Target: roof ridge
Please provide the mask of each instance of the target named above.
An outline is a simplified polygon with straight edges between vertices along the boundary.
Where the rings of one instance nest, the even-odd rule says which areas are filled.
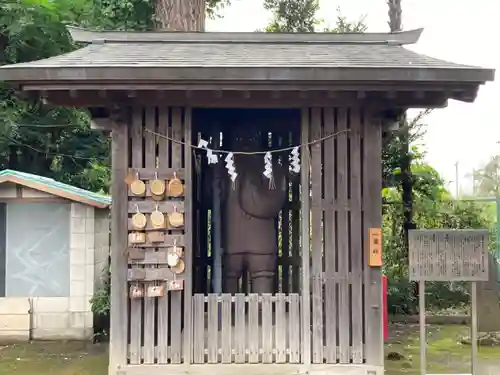
[[[75,42],[92,43],[101,43],[105,42],[118,43],[136,42],[149,43],[245,43],[299,43],[336,44],[392,44],[401,45],[417,43],[423,31],[423,28],[413,30],[391,33],[335,33],[329,32],[307,33],[277,33],[255,32],[179,32],[159,31],[143,32],[92,30],[77,27],[69,26],[67,28]]]

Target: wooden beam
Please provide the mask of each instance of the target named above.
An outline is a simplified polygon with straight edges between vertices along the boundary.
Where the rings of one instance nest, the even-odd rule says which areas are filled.
[[[147,83],[135,83],[97,82],[89,81],[76,85],[72,82],[61,82],[50,84],[42,84],[35,82],[24,83],[20,88],[24,91],[57,91],[74,89],[80,91],[106,90],[111,91],[184,91],[188,90],[199,91],[212,91],[216,90],[231,91],[331,91],[336,92],[351,91],[404,92],[429,91],[433,92],[475,90],[478,84],[469,84],[457,82],[441,82],[437,83],[427,82],[418,83],[410,82],[376,82],[372,81],[362,82],[338,82],[334,81],[310,82],[284,82],[269,80],[263,83],[248,81],[234,81],[230,82],[211,79],[210,83],[201,83],[197,81],[184,81],[180,83],[169,82]]]
[[[305,374],[331,374],[340,375],[363,374],[384,375],[383,367],[379,367],[366,365],[331,365],[323,364],[325,365],[284,364],[203,364],[186,366],[182,365],[169,364],[167,365],[130,365],[117,372],[112,375],[163,375],[167,373],[170,375],[232,375],[236,374],[245,375],[257,374],[262,375],[274,375],[278,374],[282,375]]]
[[[110,312],[111,320],[109,354],[109,374],[115,374],[127,364],[127,330],[128,324],[127,301],[128,296],[127,285],[127,259],[125,251],[128,245],[127,226],[128,215],[126,202],[128,201],[127,186],[124,181],[127,175],[128,167],[129,124],[115,123],[112,133],[112,194],[115,204],[111,208],[111,230],[113,234],[111,242],[111,283],[111,305]]]
[[[97,91],[80,91],[77,97],[71,97],[65,89],[58,91],[50,91],[46,94],[49,101],[58,105],[76,107],[89,107],[108,106],[114,103],[133,105],[162,105],[166,101],[173,106],[184,106],[214,108],[298,108],[310,105],[330,107],[338,106],[383,108],[441,108],[447,105],[448,94],[444,92],[429,92],[421,93],[401,91],[395,92],[388,97],[387,93],[379,91],[362,92],[358,91],[254,91],[245,91],[241,93],[236,91],[146,91],[138,92],[136,97],[129,97],[127,92],[121,91],[108,92],[107,98],[100,98]]]

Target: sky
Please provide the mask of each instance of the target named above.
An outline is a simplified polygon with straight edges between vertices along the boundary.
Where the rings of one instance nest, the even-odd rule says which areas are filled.
[[[500,70],[500,45],[497,24],[500,13],[500,0],[402,0],[404,30],[424,27],[424,32],[418,43],[407,48],[417,52],[445,60]],[[456,165],[458,161],[458,179],[461,191],[465,193],[470,191],[472,186],[470,175],[474,168],[480,168],[491,156],[500,152],[500,113],[495,104],[500,98],[500,72],[498,80],[481,87],[476,100],[473,104],[451,101],[446,109],[435,109],[424,121],[428,125],[423,142],[427,153],[426,159],[441,174],[454,190],[456,178]],[[356,20],[363,16],[369,32],[388,32],[388,20],[386,0],[320,0],[320,10],[319,17],[328,25],[334,25],[337,13],[335,8],[340,7],[342,14],[350,20]],[[208,31],[253,31],[264,28],[269,22],[270,16],[262,7],[263,0],[233,0],[233,4],[221,12],[222,18],[208,21],[207,26]]]

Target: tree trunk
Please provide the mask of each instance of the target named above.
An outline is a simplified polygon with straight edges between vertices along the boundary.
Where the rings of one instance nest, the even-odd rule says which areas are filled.
[[[402,197],[404,213],[404,218],[403,233],[405,248],[405,261],[408,261],[408,250],[409,246],[408,241],[408,230],[409,230],[414,228],[413,219],[413,187],[411,171],[411,159],[409,143],[409,126],[406,114],[405,112],[400,119],[400,124],[402,127],[400,136],[401,150],[402,157],[400,166],[401,170],[401,179]],[[402,31],[402,0],[388,0],[387,2],[389,9],[389,22],[388,22],[391,32],[397,32]]]
[[[400,161],[401,175],[401,184],[404,222],[402,230],[404,245],[403,257],[402,261],[408,263],[409,259],[409,240],[408,231],[415,228],[413,221],[413,180],[411,172],[411,158],[409,141],[410,137],[409,130],[409,123],[406,112],[401,115],[399,122],[401,127],[399,139],[401,146],[401,157]],[[388,24],[391,32],[399,32],[403,30],[402,19],[402,0],[387,0],[389,20]],[[418,297],[419,292],[418,283],[413,283],[413,291],[414,297]]]
[[[387,3],[389,7],[389,13],[388,11],[389,19],[389,25],[391,32],[395,32],[402,31],[402,11],[401,0],[388,0]]]
[[[156,21],[157,29],[166,31],[195,32],[204,31],[205,27],[205,0],[157,0],[155,8]]]

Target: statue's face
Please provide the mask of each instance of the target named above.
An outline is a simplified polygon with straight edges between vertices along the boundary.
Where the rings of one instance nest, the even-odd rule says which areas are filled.
[[[245,128],[239,131],[235,135],[235,149],[241,151],[258,151],[259,149],[260,133],[249,128]]]

